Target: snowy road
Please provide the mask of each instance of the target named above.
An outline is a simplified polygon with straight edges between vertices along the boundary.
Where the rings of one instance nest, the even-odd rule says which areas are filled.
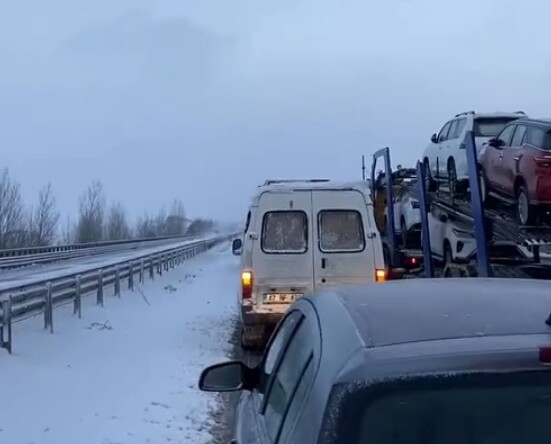
[[[108,298],[103,309],[96,306],[92,297],[83,302],[83,319],[74,318],[70,309],[59,309],[54,312],[55,334],[43,332],[41,318],[32,319],[16,325],[14,335],[16,344],[14,356],[0,351],[0,443],[19,444],[89,444],[198,443],[209,442],[209,412],[215,408],[215,397],[197,391],[197,377],[204,366],[226,358],[230,352],[229,338],[232,329],[238,278],[238,261],[232,256],[227,242],[187,262],[154,281],[146,281],[142,289],[149,306],[139,292],[123,292],[121,299]]]

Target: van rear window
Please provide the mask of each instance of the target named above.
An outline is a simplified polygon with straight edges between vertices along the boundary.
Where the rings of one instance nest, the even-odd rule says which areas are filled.
[[[325,210],[319,212],[318,220],[319,224],[320,250],[323,252],[359,252],[364,250],[365,246],[365,239],[361,215],[359,212],[352,210]]]
[[[275,211],[265,213],[263,221],[261,240],[261,248],[263,252],[271,254],[298,254],[307,252],[308,239],[307,216],[303,211]]]

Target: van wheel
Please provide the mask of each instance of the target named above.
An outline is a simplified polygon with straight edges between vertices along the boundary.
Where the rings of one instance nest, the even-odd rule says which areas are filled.
[[[256,351],[262,349],[265,344],[265,339],[264,328],[261,326],[245,326],[247,325],[241,327],[241,331],[240,336],[241,347],[246,351]]]

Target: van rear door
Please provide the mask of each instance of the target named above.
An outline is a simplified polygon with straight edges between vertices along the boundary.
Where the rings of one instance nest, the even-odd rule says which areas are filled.
[[[313,291],[312,237],[311,191],[307,190],[279,191],[267,191],[260,195],[257,228],[259,233],[258,240],[254,242],[253,253],[254,296],[258,305],[273,306],[279,302],[284,303],[292,302],[293,295],[302,295]]]
[[[372,227],[373,219],[369,217],[365,196],[358,190],[315,190],[312,194],[313,206],[313,216],[316,226],[314,231],[316,238],[313,249],[314,263],[314,284],[315,288],[326,286],[360,284],[375,281],[376,265],[374,242],[370,234],[376,230]]]

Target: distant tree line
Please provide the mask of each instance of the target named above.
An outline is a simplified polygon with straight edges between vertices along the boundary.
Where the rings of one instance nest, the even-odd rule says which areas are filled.
[[[162,208],[152,215],[146,212],[134,223],[130,222],[122,202],[112,202],[108,204],[103,186],[98,180],[94,182],[79,196],[79,212],[75,221],[68,217],[61,228],[60,216],[51,184],[48,184],[40,190],[37,201],[34,205],[28,206],[23,202],[20,185],[10,174],[8,169],[2,169],[0,173],[0,249],[4,249],[61,244],[95,242],[106,240],[118,240],[188,234],[199,234],[208,232],[214,228],[214,221],[201,219],[187,220],[183,202],[179,199],[175,199],[168,209]]]

